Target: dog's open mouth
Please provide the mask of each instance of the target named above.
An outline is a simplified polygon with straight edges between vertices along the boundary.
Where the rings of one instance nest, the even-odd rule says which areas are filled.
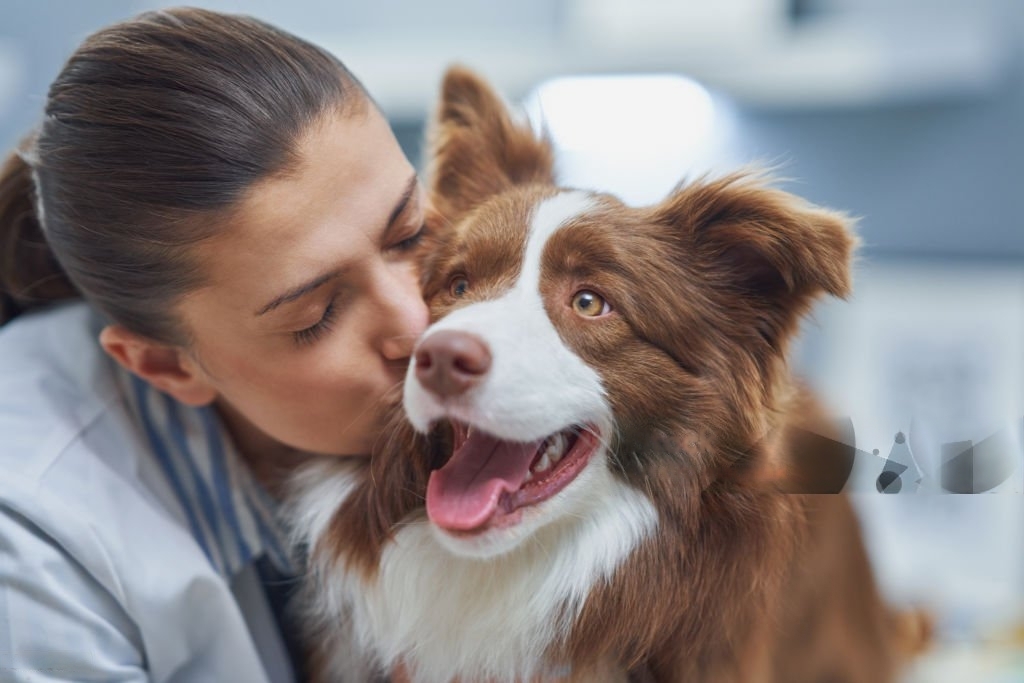
[[[574,426],[540,440],[525,443],[502,440],[456,422],[454,451],[445,465],[431,474],[427,489],[426,506],[428,515],[433,523],[446,531],[459,534],[474,534],[516,523],[521,509],[550,499],[574,480],[585,467],[599,444],[598,434],[593,428]]]

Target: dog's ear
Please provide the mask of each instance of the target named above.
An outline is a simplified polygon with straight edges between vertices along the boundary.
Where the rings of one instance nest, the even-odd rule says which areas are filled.
[[[461,67],[452,67],[445,73],[439,106],[428,136],[431,164],[428,174],[431,199],[438,211],[448,220],[454,220],[489,197],[512,186],[522,184],[554,184],[553,153],[549,141],[533,132],[528,125],[514,121],[507,106],[485,81],[471,71]]]
[[[654,209],[655,220],[669,227],[682,241],[683,252],[699,278],[715,290],[718,299],[736,316],[735,323],[752,326],[775,350],[795,330],[797,322],[816,298],[826,293],[844,299],[851,291],[851,259],[858,242],[851,230],[852,220],[843,214],[819,208],[791,194],[769,187],[763,174],[739,173],[716,180],[704,180],[679,188]]]

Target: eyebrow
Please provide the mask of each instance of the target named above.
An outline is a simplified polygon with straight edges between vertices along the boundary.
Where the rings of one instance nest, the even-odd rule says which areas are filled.
[[[280,295],[256,311],[256,317],[262,316],[281,306],[294,301],[317,289],[341,273],[341,269],[336,269],[317,276],[305,283],[291,289]],[[410,178],[402,194],[392,210],[384,229],[385,236],[408,206],[418,186],[418,176],[414,173]]]

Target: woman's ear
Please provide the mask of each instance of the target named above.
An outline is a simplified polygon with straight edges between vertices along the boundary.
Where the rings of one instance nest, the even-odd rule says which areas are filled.
[[[453,221],[488,198],[514,185],[539,183],[554,185],[553,154],[549,141],[535,134],[528,125],[514,121],[507,106],[485,81],[470,70],[460,67],[451,67],[445,74],[438,108],[428,136],[431,164],[428,174],[431,199],[438,211],[449,221]]]
[[[200,366],[180,348],[158,343],[128,330],[120,325],[109,325],[101,331],[99,338],[102,348],[123,367],[161,391],[188,405],[197,406],[207,405],[217,398],[218,393]]]

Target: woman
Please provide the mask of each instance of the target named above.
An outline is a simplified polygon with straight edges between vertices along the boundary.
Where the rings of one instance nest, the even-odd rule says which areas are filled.
[[[50,89],[43,121],[30,141],[7,161],[0,176],[0,285],[3,291],[0,346],[0,630],[0,679],[40,681],[285,681],[301,678],[292,627],[280,626],[281,576],[295,570],[272,512],[282,475],[307,453],[365,457],[381,429],[383,397],[400,382],[413,342],[428,322],[412,258],[424,228],[425,201],[412,168],[370,97],[340,62],[319,48],[253,19],[192,9],[148,13],[94,34],[74,53]]]

